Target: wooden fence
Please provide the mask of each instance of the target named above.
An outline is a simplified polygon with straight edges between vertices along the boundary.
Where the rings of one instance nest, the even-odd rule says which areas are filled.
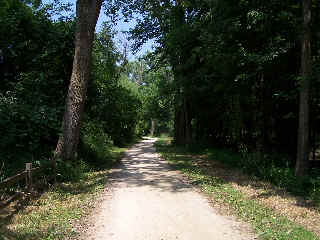
[[[32,176],[44,170],[45,168],[38,167],[34,168],[32,168],[32,164],[30,163],[26,163],[26,167],[25,170],[0,182],[0,190],[10,187],[22,180],[25,179],[25,188],[26,192],[30,192],[32,190],[33,184],[33,178]],[[21,198],[25,195],[25,192],[16,192],[15,194],[6,200],[0,202],[0,209],[1,209],[7,206],[12,202]]]

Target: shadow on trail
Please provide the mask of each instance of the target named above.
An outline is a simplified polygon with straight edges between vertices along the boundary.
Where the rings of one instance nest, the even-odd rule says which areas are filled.
[[[153,144],[155,140],[147,139],[137,144],[131,149],[127,151],[125,156],[120,163],[112,172],[109,176],[109,182],[115,185],[123,186],[128,188],[147,187],[152,190],[173,192],[174,193],[186,191],[192,187],[191,185],[187,184],[178,176],[176,171],[171,168],[165,161],[161,160],[159,156],[155,151]]]

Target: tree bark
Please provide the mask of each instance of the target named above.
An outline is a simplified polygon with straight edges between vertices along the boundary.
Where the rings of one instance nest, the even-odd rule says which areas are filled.
[[[150,135],[153,136],[155,135],[155,120],[153,119],[151,119],[151,124]]]
[[[91,72],[92,56],[92,48],[96,23],[98,18],[103,0],[77,0],[77,14],[75,40],[75,50],[72,74],[69,86],[64,115],[62,124],[63,134],[60,138],[57,144],[55,155],[65,160],[69,160],[73,158],[76,151],[79,140],[81,123],[83,114],[85,100],[87,91],[87,87]]]
[[[296,167],[295,172],[296,176],[300,177],[305,175],[308,167],[309,153],[309,109],[310,87],[310,79],[312,71],[311,48],[311,16],[312,0],[303,0],[303,37],[302,41],[301,64],[301,85],[299,97],[299,122],[298,135],[297,156]]]
[[[177,109],[176,120],[176,126],[175,124],[176,129],[176,133],[175,142],[179,145],[184,145],[185,143],[185,117],[184,113],[182,109]]]
[[[175,115],[175,122],[174,127],[175,135],[174,137],[176,144],[181,145],[190,144],[192,141],[192,130],[190,112],[190,108],[188,100],[186,96],[183,96],[183,98],[182,103],[178,104],[178,106],[176,102]]]
[[[189,102],[186,96],[184,96],[184,104],[183,109],[184,107],[184,112],[185,118],[184,116],[185,124],[184,122],[185,128],[185,133],[184,140],[185,144],[190,144],[192,141],[192,130],[190,113],[190,109]]]

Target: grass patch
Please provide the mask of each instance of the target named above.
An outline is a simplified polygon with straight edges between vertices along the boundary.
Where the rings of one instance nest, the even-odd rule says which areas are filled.
[[[74,223],[81,220],[81,218],[87,214],[90,209],[94,206],[95,200],[105,187],[107,182],[107,175],[108,169],[102,170],[94,170],[84,173],[78,181],[62,183],[55,188],[50,189],[38,197],[30,200],[25,208],[21,210],[17,210],[12,207],[4,210],[0,212],[0,240],[39,240],[76,239],[78,235],[78,230],[74,227]],[[121,159],[123,152],[127,149],[113,147],[109,149],[109,156],[114,164]]]
[[[307,230],[286,218],[276,213],[271,209],[261,205],[254,200],[246,198],[240,191],[234,189],[231,184],[211,174],[204,165],[199,164],[199,161],[207,161],[210,154],[202,152],[198,149],[189,149],[189,151],[185,148],[173,146],[169,144],[169,138],[162,138],[156,143],[157,151],[161,154],[163,158],[169,162],[172,167],[183,172],[190,179],[193,184],[196,184],[216,202],[219,202],[226,205],[231,208],[234,213],[246,222],[250,222],[258,235],[260,239],[271,240],[316,240],[318,239],[315,234]],[[221,151],[219,158],[223,158],[230,163],[235,161],[227,158],[232,158],[232,156]]]
[[[312,201],[312,204],[320,210],[320,183],[319,170],[315,169],[311,169],[307,175],[298,179],[295,175],[295,171],[294,167],[289,165],[285,157],[277,154],[269,155],[265,154],[263,158],[260,160],[256,153],[243,154],[244,156],[232,152],[226,149],[222,150],[218,149],[208,148],[201,151],[208,156],[208,159],[213,159],[216,161],[224,164],[231,168],[241,169],[245,173],[251,176],[254,176],[264,181],[269,182],[278,187],[286,190],[296,196],[300,196]]]

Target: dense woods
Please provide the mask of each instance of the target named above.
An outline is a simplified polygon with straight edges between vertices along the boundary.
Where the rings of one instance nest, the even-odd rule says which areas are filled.
[[[157,53],[171,66],[174,77],[174,137],[177,144],[188,144],[192,142],[209,142],[216,145],[233,149],[242,153],[257,153],[261,160],[273,154],[285,154],[287,161],[281,161],[276,164],[287,164],[294,169],[297,158],[299,165],[296,175],[304,175],[309,160],[317,160],[318,126],[318,73],[318,60],[319,30],[316,23],[319,16],[319,4],[315,1],[302,1],[298,3],[293,1],[135,1],[127,5],[128,15],[138,13],[143,17],[132,32],[132,36],[138,46],[150,37],[155,38],[158,44]],[[300,125],[298,134],[299,118]]]
[[[174,129],[172,133],[175,144],[188,146],[197,145],[206,145],[229,149],[242,155],[242,161],[234,164],[246,171],[285,187],[294,192],[312,193],[315,197],[319,192],[319,173],[317,169],[319,154],[319,30],[316,24],[319,18],[319,3],[315,1],[237,1],[233,0],[203,1],[154,1],[139,0],[122,2],[125,16],[139,15],[137,26],[131,31],[131,37],[137,47],[152,37],[158,44],[155,52],[161,62],[165,62],[170,66],[173,76],[172,92]]]
[[[31,162],[35,165],[47,164],[54,154],[58,140],[65,136],[62,122],[66,120],[66,100],[71,76],[75,50],[76,22],[72,16],[68,5],[40,5],[35,1],[5,0],[1,12],[0,22],[1,27],[0,52],[1,85],[0,90],[0,127],[1,131],[0,150],[1,154],[0,181],[23,169],[25,162]],[[158,90],[167,86],[160,80],[165,77],[169,82],[172,76],[162,68],[147,74],[147,61],[127,63],[126,52],[121,52],[116,48],[113,38],[115,33],[109,24],[105,23],[99,32],[95,34],[95,39],[92,45],[92,63],[88,67],[89,74],[86,78],[88,91],[83,92],[86,102],[83,106],[84,114],[78,118],[81,129],[78,133],[79,142],[72,151],[72,165],[58,159],[58,175],[63,179],[67,179],[72,175],[71,170],[78,171],[77,166],[82,167],[77,163],[84,161],[97,167],[107,161],[107,147],[113,145],[122,146],[131,142],[137,137],[148,134],[151,123],[151,115],[160,116],[166,121],[169,117],[167,113],[167,106],[163,105],[158,109],[157,105],[161,100],[157,94]],[[79,75],[84,68],[83,64],[78,69]],[[163,104],[167,101],[164,95]],[[70,155],[65,158],[70,159]]]
[[[130,32],[133,49],[139,49],[147,40],[152,39],[156,42],[156,50],[135,61],[128,61],[126,52],[119,51],[116,47],[113,29],[111,23],[105,23],[99,32],[93,33],[102,1],[78,1],[77,18],[63,16],[62,12],[68,11],[68,5],[42,5],[37,1],[3,0],[0,15],[0,75],[2,82],[0,89],[0,147],[1,157],[0,180],[8,176],[28,160],[40,165],[53,157],[55,149],[58,159],[58,170],[67,160],[77,164],[80,160],[98,165],[105,160],[101,148],[106,145],[124,145],[143,135],[167,133],[173,136],[175,144],[190,146],[195,144],[229,149],[242,155],[245,160],[238,165],[254,172],[277,174],[291,179],[313,176],[304,182],[310,188],[317,189],[320,185],[319,174],[314,167],[319,159],[319,84],[320,58],[319,54],[320,32],[318,26],[320,6],[319,1],[237,0],[198,1],[142,0],[107,2],[101,12],[112,14],[112,18],[136,19],[137,24]],[[64,144],[64,150],[59,149]]]

